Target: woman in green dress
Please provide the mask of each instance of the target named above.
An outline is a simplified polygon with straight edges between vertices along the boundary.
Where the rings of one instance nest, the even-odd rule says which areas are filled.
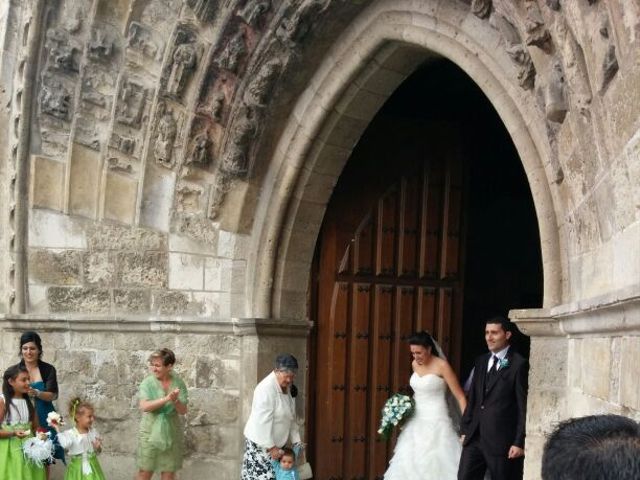
[[[179,416],[187,413],[187,391],[185,383],[172,371],[176,360],[174,353],[166,347],[153,353],[149,359],[151,375],[145,378],[140,385],[139,392],[139,404],[143,414],[139,430],[137,460],[138,470],[137,480],[150,480],[154,472],[161,472],[161,480],[174,480],[176,471],[182,467],[183,451],[182,427]]]

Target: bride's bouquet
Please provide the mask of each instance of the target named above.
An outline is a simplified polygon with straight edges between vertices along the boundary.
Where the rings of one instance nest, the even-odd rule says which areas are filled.
[[[387,400],[382,410],[382,416],[380,425],[378,432],[383,438],[384,440],[388,440],[394,427],[400,425],[408,419],[413,414],[414,408],[414,399],[404,394],[396,393]]]
[[[23,453],[26,460],[38,466],[43,466],[44,464],[53,460],[54,446],[50,436],[50,432],[43,429],[39,429],[34,436],[29,438],[23,442],[22,447]]]

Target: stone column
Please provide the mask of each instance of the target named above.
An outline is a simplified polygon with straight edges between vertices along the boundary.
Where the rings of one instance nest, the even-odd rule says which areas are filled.
[[[531,337],[531,345],[529,383],[527,410],[525,473],[524,478],[528,480],[536,480],[540,478],[541,457],[546,436],[566,414],[568,372],[568,340],[562,331],[558,320],[551,317],[548,309],[511,310],[509,316],[518,326],[522,332]]]
[[[241,424],[243,429],[250,413],[253,394],[256,385],[272,370],[276,356],[281,353],[290,353],[297,358],[299,365],[299,370],[295,382],[300,392],[296,400],[297,413],[301,433],[304,433],[304,425],[306,398],[307,368],[307,339],[312,324],[308,322],[285,322],[268,319],[248,318],[234,319],[234,333],[241,338],[241,362],[242,366],[240,383],[241,413]],[[243,450],[243,444],[238,447]]]

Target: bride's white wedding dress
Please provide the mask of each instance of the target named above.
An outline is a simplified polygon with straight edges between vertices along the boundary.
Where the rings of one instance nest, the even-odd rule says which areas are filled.
[[[389,467],[384,476],[384,480],[423,480],[427,479],[450,480],[457,479],[458,466],[461,452],[459,438],[453,427],[446,400],[447,385],[444,379],[435,374],[427,374],[420,376],[414,372],[410,379],[410,384],[414,391],[415,408],[413,416],[408,420],[399,436]]]

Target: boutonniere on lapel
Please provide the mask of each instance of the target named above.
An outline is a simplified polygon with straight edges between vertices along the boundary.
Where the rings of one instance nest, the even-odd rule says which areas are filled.
[[[507,358],[503,358],[498,361],[498,371],[508,368],[510,365],[509,359]]]

